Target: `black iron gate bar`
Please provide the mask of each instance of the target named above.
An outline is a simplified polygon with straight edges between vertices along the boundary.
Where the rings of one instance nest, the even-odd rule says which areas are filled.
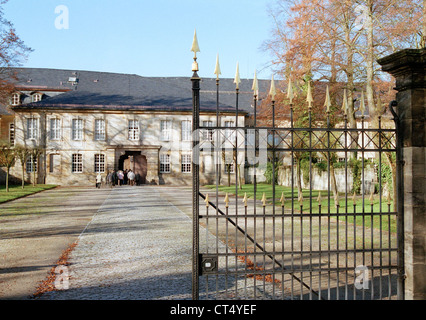
[[[388,297],[391,298],[391,284],[390,274],[393,269],[401,269],[400,264],[392,266],[391,253],[396,252],[401,255],[399,245],[395,248],[391,247],[391,233],[388,231],[388,247],[383,249],[382,236],[382,218],[380,218],[380,248],[373,248],[373,216],[387,216],[389,229],[391,222],[391,216],[401,217],[395,212],[391,211],[389,202],[387,212],[383,212],[382,204],[381,157],[383,152],[395,152],[397,141],[394,145],[391,140],[397,137],[396,129],[382,129],[380,119],[378,129],[364,128],[364,117],[361,118],[362,128],[358,129],[347,128],[347,118],[344,119],[345,128],[330,128],[329,113],[327,119],[327,128],[312,128],[311,111],[309,107],[309,128],[294,128],[293,123],[293,109],[290,103],[291,119],[291,128],[275,127],[275,102],[272,100],[272,127],[256,127],[256,118],[257,94],[254,95],[254,127],[238,127],[238,100],[239,90],[237,82],[236,95],[236,112],[235,125],[232,129],[236,132],[242,130],[246,136],[248,130],[255,130],[255,153],[261,150],[257,145],[259,130],[268,130],[272,135],[274,143],[268,145],[267,150],[272,150],[273,156],[273,185],[272,214],[267,214],[265,200],[263,204],[263,235],[265,235],[265,218],[272,218],[273,226],[273,251],[267,251],[265,245],[265,236],[263,236],[263,246],[256,241],[256,220],[259,216],[256,211],[257,189],[255,166],[253,180],[254,197],[253,214],[248,214],[246,204],[244,215],[238,215],[238,170],[235,170],[235,215],[229,215],[227,203],[225,214],[219,207],[218,173],[220,169],[217,161],[216,166],[216,204],[209,201],[207,196],[199,192],[199,162],[194,160],[193,173],[194,248],[193,253],[193,299],[199,299],[199,279],[202,269],[200,263],[205,255],[199,252],[199,232],[198,227],[200,219],[206,219],[207,227],[209,218],[216,221],[216,251],[213,256],[235,257],[235,261],[242,255],[246,258],[253,255],[255,267],[257,255],[263,257],[263,267],[267,256],[273,261],[273,269],[247,270],[247,266],[242,270],[228,270],[228,259],[226,259],[226,276],[254,274],[263,275],[263,287],[265,287],[265,274],[272,274],[273,280],[277,271],[275,264],[281,268],[278,273],[283,274],[282,289],[284,294],[284,274],[291,274],[291,295],[293,299],[293,278],[301,283],[300,297],[303,298],[303,286],[309,289],[309,298],[314,292],[321,300],[321,272],[328,272],[328,299],[330,299],[330,272],[336,272],[338,284],[340,271],[352,271],[356,268],[356,254],[362,254],[363,266],[365,262],[365,253],[371,253],[371,273],[378,269],[380,273],[379,291],[382,299],[382,270],[388,270]],[[371,201],[371,212],[365,212],[365,191],[362,192],[362,212],[356,212],[356,202],[353,203],[354,235],[353,249],[348,248],[348,211],[348,196],[347,187],[345,193],[345,249],[340,249],[338,239],[336,250],[332,250],[330,244],[330,218],[334,216],[338,222],[341,215],[339,201],[337,201],[336,212],[331,212],[330,168],[331,164],[330,157],[331,152],[345,152],[345,181],[347,186],[348,153],[357,152],[362,154],[362,183],[364,187],[364,152],[379,152],[379,200],[380,212],[375,212]],[[291,214],[285,214],[283,200],[281,214],[276,215],[275,182],[275,153],[284,151],[291,152],[292,163],[291,170]],[[327,213],[321,213],[321,201],[319,200],[318,213],[312,212],[312,152],[327,152],[328,182]],[[303,211],[303,197],[300,203],[300,213],[295,213],[294,198],[294,152],[309,152],[309,214]],[[219,97],[219,79],[217,79],[216,127],[199,126],[199,78],[195,69],[193,79],[193,102],[194,158],[199,158],[199,152],[196,148],[199,141],[199,130],[213,130],[216,134],[216,143],[218,143],[220,133],[231,128],[220,126]],[[232,253],[228,252],[228,222],[235,227],[236,245],[238,249],[238,232],[243,233],[245,241],[250,240],[254,245],[254,252],[248,252],[246,243],[244,253],[238,252]],[[218,224],[220,219],[226,219],[226,253],[218,252]],[[275,219],[282,217],[282,251],[275,251]],[[291,218],[291,251],[284,250],[284,218]],[[328,250],[323,251],[321,244],[321,217],[327,217],[328,225]],[[319,218],[319,251],[313,250],[312,237],[312,218]],[[303,220],[309,217],[310,237],[309,251],[303,250]],[[294,221],[296,217],[300,218],[300,250],[295,250],[293,241]],[[320,258],[325,253],[328,257],[328,267],[323,269],[320,263],[317,269],[312,266],[312,257],[318,253]],[[362,249],[358,248],[356,242],[356,220],[357,216],[362,216]],[[278,148],[275,143],[275,135],[283,131],[287,133],[285,137],[290,136],[290,144],[283,139],[280,141],[290,146],[287,148]],[[296,135],[303,144],[303,137],[298,136],[298,131],[309,137],[309,144],[301,148],[294,148],[294,139]],[[365,221],[366,217],[370,217],[371,228],[370,249],[366,248]],[[348,137],[352,132],[361,137],[362,142],[355,141],[355,148],[348,147]],[[312,272],[318,272],[320,280],[318,293],[312,289]],[[311,145],[313,135],[320,140],[326,136],[326,142],[321,142],[325,148],[316,148]],[[247,232],[247,218],[253,218],[255,236],[251,237]],[[205,215],[199,213],[199,196],[207,202]],[[236,139],[232,152],[247,152],[247,146],[240,148],[237,141],[239,135],[235,135]],[[291,268],[287,270],[284,266],[284,255],[291,255]],[[310,268],[303,267],[303,255],[310,255]],[[295,268],[293,259],[295,254],[300,254],[300,268]],[[338,261],[340,254],[344,254],[346,259],[345,267],[340,267]],[[380,255],[380,266],[374,266],[374,255],[377,251]],[[331,267],[330,254],[336,254],[337,267]],[[354,267],[348,267],[348,254],[354,254]],[[345,298],[348,298],[348,272],[345,273]],[[388,253],[388,265],[382,265],[382,252]],[[308,272],[311,280],[309,285],[303,281],[303,275]],[[208,206],[215,208],[216,215],[208,215]],[[382,148],[383,137],[392,147]],[[245,226],[243,230],[238,223],[238,218],[243,218]],[[330,144],[330,134],[336,141],[333,149]],[[218,268],[209,273],[217,276],[221,273]],[[365,136],[369,139],[367,145],[371,142],[374,147],[366,147]],[[276,260],[275,256],[282,256],[283,264]],[[336,223],[337,238],[339,239],[339,223]],[[338,142],[343,135],[345,141],[344,145]],[[332,132],[340,132],[339,137],[334,136]],[[374,286],[371,291],[371,298],[374,298]],[[300,279],[293,274],[300,271]],[[339,298],[339,285],[337,284],[337,298]],[[323,133],[320,138],[314,133]],[[376,133],[371,138],[367,133]],[[390,133],[391,137],[386,137],[384,133]],[[256,287],[256,275],[253,284]],[[364,288],[361,295],[364,299]],[[354,285],[354,299],[356,297]],[[206,236],[208,239],[208,227]],[[379,140],[377,145],[375,139]],[[216,160],[218,155],[216,150]]]

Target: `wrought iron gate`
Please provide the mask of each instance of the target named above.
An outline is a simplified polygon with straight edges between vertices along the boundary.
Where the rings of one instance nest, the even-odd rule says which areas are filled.
[[[399,164],[397,129],[383,127],[380,117],[377,128],[367,127],[363,114],[359,118],[360,128],[349,128],[346,116],[342,119],[340,127],[330,126],[330,115],[327,109],[327,121],[320,126],[312,121],[312,113],[309,102],[305,127],[295,126],[293,104],[289,101],[290,119],[286,125],[275,121],[275,101],[271,102],[271,125],[259,126],[256,118],[258,93],[254,92],[253,107],[253,124],[239,127],[239,93],[238,82],[235,94],[235,119],[233,128],[222,124],[219,103],[219,79],[217,79],[217,105],[215,126],[200,126],[200,79],[197,74],[198,68],[194,68],[193,84],[193,299],[402,299],[402,252],[401,235],[402,215],[397,212],[396,200],[384,180],[385,156]],[[225,168],[219,164],[225,152],[232,153],[234,161],[240,155],[244,156],[245,169],[253,173],[249,192],[240,190],[237,162],[233,164],[234,185],[223,193],[218,173]],[[200,160],[206,152],[215,156],[215,188],[200,187]],[[341,155],[339,166],[344,175],[345,192],[332,193],[332,180],[336,164],[331,159],[337,154]],[[289,184],[286,188],[276,183],[277,162],[286,157],[291,161],[288,170]],[[305,154],[305,171],[309,176],[301,194],[297,185],[297,163],[300,152]],[[318,153],[322,153],[322,174],[328,178],[327,190],[319,191],[314,188]],[[267,160],[272,184],[257,184],[257,176],[265,174],[260,161],[262,157]],[[367,173],[373,171],[379,179],[368,186]],[[358,193],[353,191],[353,178],[356,174],[360,182]],[[374,162],[367,159],[367,154],[374,156]],[[205,131],[210,138],[204,139]]]

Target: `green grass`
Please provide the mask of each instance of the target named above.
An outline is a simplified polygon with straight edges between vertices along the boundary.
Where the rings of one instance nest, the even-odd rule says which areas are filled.
[[[311,190],[302,190],[303,199],[302,206],[303,212],[310,212],[311,201],[312,203],[312,213],[319,213],[319,204],[317,200],[319,192],[321,192],[321,211],[325,216],[328,212],[333,213],[337,212],[333,195],[332,193],[329,200],[326,191]],[[380,211],[380,202],[378,194],[373,196],[373,206],[369,201],[370,196],[364,196],[364,201],[359,194],[355,202],[355,212],[359,214],[363,212],[367,214],[365,217],[359,216],[356,217],[356,225],[370,227],[371,223],[371,216],[368,216],[368,213],[375,212],[373,213],[381,212],[388,213],[389,207],[385,199],[382,198],[382,207]],[[293,205],[296,212],[301,209],[298,199],[298,195],[297,188],[294,188],[292,194],[292,188],[276,185],[275,188],[275,201],[276,205],[281,206],[280,198],[283,192],[285,199],[284,208],[291,209],[293,197],[294,201]],[[354,204],[351,194],[346,200],[344,194],[339,194],[339,211],[342,215],[339,220],[344,221],[348,220],[349,224],[354,222]],[[256,199],[261,200],[264,193],[269,204],[272,204],[273,196],[272,185],[262,183],[257,185],[256,190]],[[389,221],[388,216],[373,216],[373,228],[385,230],[389,230]],[[246,193],[248,198],[254,199],[254,184],[242,185],[242,189],[238,189],[238,195],[242,197]],[[236,189],[235,185],[231,186],[218,186],[219,191],[231,194],[235,194]],[[391,232],[396,232],[396,220],[394,214],[390,218],[390,228]],[[216,189],[216,185],[206,185],[207,188]],[[390,210],[393,211],[393,207],[391,203]]]
[[[10,185],[9,188],[9,192],[6,192],[5,187],[3,184],[1,187],[0,185],[0,203],[1,203],[13,200],[33,194],[42,191],[51,189],[57,186],[55,185],[38,185],[34,186],[30,185],[26,185],[23,190],[21,185]]]

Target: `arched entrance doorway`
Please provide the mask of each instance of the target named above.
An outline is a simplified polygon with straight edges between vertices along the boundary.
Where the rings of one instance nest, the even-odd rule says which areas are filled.
[[[147,168],[147,160],[146,156],[142,155],[140,151],[126,151],[124,155],[120,156],[118,170],[132,170],[136,174],[140,174],[140,184],[146,184]]]

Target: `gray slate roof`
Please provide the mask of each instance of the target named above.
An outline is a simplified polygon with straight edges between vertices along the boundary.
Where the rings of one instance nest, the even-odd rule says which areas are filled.
[[[34,68],[15,68],[19,80],[14,84],[23,90],[27,88],[38,88],[42,90],[68,90],[70,91],[46,98],[39,102],[21,105],[13,108],[15,110],[24,109],[69,109],[90,110],[94,109],[111,110],[137,110],[160,111],[192,111],[192,85],[189,77],[143,77],[138,75],[89,71]],[[201,111],[207,111],[212,112],[216,111],[216,79],[212,78],[202,79],[200,97]],[[232,79],[220,79],[220,111],[229,112],[234,112],[236,103],[235,86]],[[252,80],[246,79],[240,83],[239,111],[252,112],[253,97],[252,86]],[[268,92],[270,81],[259,80],[260,92]],[[78,83],[74,86],[68,81],[70,77],[78,77]]]

